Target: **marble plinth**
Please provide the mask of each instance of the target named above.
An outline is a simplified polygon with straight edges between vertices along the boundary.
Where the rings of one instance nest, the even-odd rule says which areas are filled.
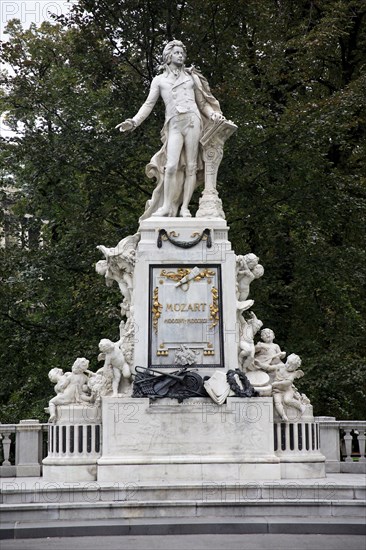
[[[228,398],[227,403],[220,407],[207,398],[192,398],[180,403],[173,399],[162,399],[153,403],[147,399],[120,399],[106,396],[103,400],[103,432],[102,455],[98,461],[97,481],[146,482],[188,483],[231,482],[252,479],[280,479],[280,462],[274,453],[273,436],[273,410],[271,398]]]
[[[48,456],[43,461],[43,476],[46,480],[71,482],[78,481],[92,481],[96,479],[96,462],[101,453],[101,410],[99,406],[84,404],[58,406],[56,423],[49,426]]]
[[[225,370],[238,368],[238,329],[236,319],[236,297],[235,293],[236,267],[235,254],[228,239],[228,226],[223,219],[185,218],[165,218],[153,217],[141,222],[139,229],[141,236],[136,253],[136,263],[134,271],[134,311],[135,333],[134,365],[164,367],[174,364],[175,354],[181,343],[189,346],[197,355],[197,365],[203,370],[202,375],[212,375],[217,368]],[[187,269],[191,270],[196,267],[202,273],[208,273],[199,281],[192,281],[188,284],[176,287],[177,280],[172,279],[179,269]],[[184,249],[176,243],[193,243],[206,231],[204,238],[192,246]],[[165,236],[159,238],[163,229],[172,241],[171,243]],[[210,319],[211,312],[217,309],[215,320]],[[169,273],[159,277],[164,271]]]

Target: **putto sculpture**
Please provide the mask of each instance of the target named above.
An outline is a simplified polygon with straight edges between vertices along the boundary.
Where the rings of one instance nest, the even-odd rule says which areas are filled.
[[[162,131],[163,146],[152,158],[146,169],[146,176],[157,179],[157,185],[141,219],[152,216],[176,216],[180,207],[180,216],[191,217],[189,206],[192,195],[198,180],[203,181],[203,153],[200,141],[209,125],[220,123],[226,120],[222,114],[219,103],[212,95],[207,81],[194,67],[187,68],[184,63],[186,58],[186,49],[181,41],[173,40],[166,45],[163,51],[162,73],[153,79],[147,99],[135,116],[115,126],[123,132],[133,131],[148,117],[161,95],[165,105],[165,122]],[[236,126],[231,123],[232,128],[230,132],[235,131]]]
[[[99,343],[99,347],[100,353],[97,360],[104,360],[104,364],[103,369],[106,371],[111,368],[113,374],[112,383],[112,395],[117,397],[121,378],[123,382],[123,393],[130,393],[131,387],[131,372],[122,350],[122,341],[115,342],[115,343],[108,339],[102,339]]]
[[[116,247],[112,248],[102,245],[98,245],[97,249],[101,251],[105,258],[96,262],[96,272],[100,275],[104,276],[106,281],[106,285],[110,286],[116,281],[123,297],[123,301],[121,305],[121,311],[123,316],[128,314],[132,305],[133,291],[133,275],[135,264],[135,259],[136,249],[141,235],[137,233],[131,236],[128,236],[121,240]]]
[[[92,375],[95,374],[88,370],[89,362],[86,358],[77,358],[72,367],[72,371],[64,373],[62,369],[58,368],[54,368],[49,371],[48,376],[50,381],[55,384],[55,391],[57,395],[49,401],[49,422],[52,423],[56,421],[56,411],[57,406],[89,402],[93,401],[88,388],[88,374]]]
[[[237,279],[236,286],[236,294],[238,302],[246,301],[249,295],[251,282],[255,279],[262,277],[264,273],[264,267],[259,263],[259,259],[254,253],[248,253],[250,254],[236,256],[236,275]]]
[[[284,407],[292,407],[296,409],[302,414],[306,408],[306,403],[293,384],[294,380],[304,376],[304,372],[300,370],[301,362],[301,358],[295,354],[289,355],[285,364],[281,362],[273,367],[274,371],[274,379],[272,382],[272,388],[274,404],[275,408],[283,421],[288,421],[288,416]]]
[[[250,312],[250,319],[247,321],[241,313],[239,309],[238,321],[239,319],[239,353],[238,357],[239,361],[239,366],[244,373],[249,370],[254,361],[255,351],[254,337],[263,325],[262,321],[257,318],[254,312]]]
[[[266,328],[261,331],[260,335],[262,340],[257,343],[255,347],[255,351],[254,364],[255,368],[261,368],[265,371],[268,366],[281,362],[281,359],[285,358],[286,352],[281,351],[279,345],[274,343],[275,335],[273,331],[268,328]]]

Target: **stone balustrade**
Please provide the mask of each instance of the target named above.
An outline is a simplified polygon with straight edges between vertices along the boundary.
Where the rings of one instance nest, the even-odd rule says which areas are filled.
[[[365,446],[365,441],[366,421],[338,421],[333,417],[318,417],[315,419],[319,422],[320,430],[321,451],[326,456],[326,472],[343,473],[366,473]]]
[[[274,444],[276,453],[292,452],[301,453],[305,453],[320,450],[319,424],[314,422],[276,422],[274,425]]]
[[[30,419],[26,420],[21,420],[19,424],[0,424],[0,477],[37,477],[41,475],[41,465],[44,452],[43,437],[48,435],[48,424],[42,424],[37,420]]]
[[[326,472],[343,473],[363,473],[366,469],[365,443],[366,437],[366,421],[338,421],[333,417],[315,417],[315,423],[300,422],[296,423],[275,423],[275,434],[274,441],[276,454],[295,453],[303,453],[319,449],[326,458]],[[37,420],[21,420],[19,424],[0,424],[0,477],[15,477],[40,476],[42,471],[42,460],[45,455],[44,437],[48,439],[50,425],[41,423]],[[98,427],[94,426],[88,436],[86,427],[82,435],[83,447],[80,453],[100,452],[99,443],[96,439],[100,437]],[[70,437],[65,438],[61,428],[58,433],[59,449],[63,453],[63,445],[69,445]],[[54,426],[53,436],[48,443],[50,451],[56,452],[56,431]],[[79,431],[75,436],[75,452],[79,452]],[[88,451],[90,444],[92,448]]]

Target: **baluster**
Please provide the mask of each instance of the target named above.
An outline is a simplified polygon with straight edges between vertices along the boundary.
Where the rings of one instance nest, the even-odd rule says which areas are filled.
[[[1,435],[3,450],[4,461],[3,461],[2,465],[5,466],[11,465],[10,461],[9,460],[10,450],[11,440],[10,438],[11,432],[3,432]]]
[[[67,425],[66,428],[66,456],[68,457],[71,455],[70,450],[70,425]]]
[[[87,425],[83,425],[83,451],[82,456],[86,457],[88,455],[87,450]]]
[[[344,438],[346,453],[345,462],[352,462],[352,456],[351,458],[352,450],[352,436],[350,433],[351,429],[347,428],[349,429],[344,429],[346,433],[345,434]]]
[[[94,454],[95,454],[95,443],[96,435],[95,433],[96,429],[96,425],[92,425],[91,428],[91,453]]]
[[[359,447],[360,453],[360,457],[359,462],[364,462],[366,461],[365,454],[365,439],[366,441],[365,430],[362,428],[361,427],[358,437]]]
[[[79,427],[80,426],[76,425],[74,427],[74,455],[77,456],[79,455]]]
[[[285,426],[285,451],[289,451],[290,449],[290,433],[289,422],[287,422]]]

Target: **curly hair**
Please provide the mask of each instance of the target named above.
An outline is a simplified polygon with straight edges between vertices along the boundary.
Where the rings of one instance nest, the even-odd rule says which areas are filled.
[[[171,61],[171,55],[174,48],[175,47],[179,47],[183,49],[184,55],[186,59],[186,49],[184,45],[181,41],[177,40],[173,40],[168,43],[163,50],[162,59],[164,65],[169,65]]]

